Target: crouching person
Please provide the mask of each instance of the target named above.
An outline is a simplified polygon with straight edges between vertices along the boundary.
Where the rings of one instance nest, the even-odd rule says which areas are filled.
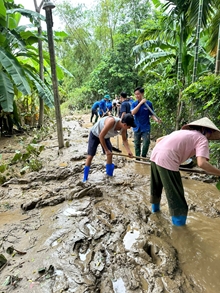
[[[101,118],[92,128],[89,135],[88,149],[88,153],[84,169],[84,173],[83,182],[85,182],[88,178],[89,171],[92,160],[96,153],[98,145],[101,143],[102,147],[105,152],[106,156],[106,174],[113,177],[114,165],[112,162],[112,146],[110,140],[110,138],[118,135],[122,135],[123,143],[126,149],[129,156],[134,157],[129,147],[126,135],[127,128],[135,127],[134,121],[134,117],[130,114],[125,114],[122,119],[117,117],[113,117],[109,116]]]

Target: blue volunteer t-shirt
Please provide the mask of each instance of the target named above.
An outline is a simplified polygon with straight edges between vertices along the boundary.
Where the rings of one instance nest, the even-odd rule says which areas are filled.
[[[99,107],[99,101],[96,101],[92,106],[92,110],[97,110]]]
[[[151,126],[150,125],[150,117],[152,114],[148,109],[146,105],[144,104],[142,104],[137,113],[134,115],[136,127],[134,128],[133,129],[134,132],[138,132],[139,131],[143,132],[150,131]],[[132,110],[138,105],[138,101],[134,101],[131,106],[131,110]],[[149,101],[147,101],[148,106],[154,111],[152,103]]]
[[[110,112],[112,109],[112,102],[111,101],[106,103],[107,107],[109,110]]]
[[[123,112],[128,113],[130,113],[130,106],[129,102],[125,100],[125,101],[122,102],[120,108],[119,117],[121,118]]]
[[[103,98],[99,103],[99,114],[101,115],[105,114],[107,110],[106,102]]]

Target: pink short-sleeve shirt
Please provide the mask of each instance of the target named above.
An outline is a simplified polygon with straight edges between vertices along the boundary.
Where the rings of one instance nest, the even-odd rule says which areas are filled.
[[[180,164],[187,160],[189,158],[195,155],[209,159],[209,147],[207,138],[203,134],[198,131],[194,130],[179,130],[173,132],[165,137],[158,143],[156,145],[153,150],[151,155],[150,160],[154,162],[158,165],[169,170],[178,171]]]

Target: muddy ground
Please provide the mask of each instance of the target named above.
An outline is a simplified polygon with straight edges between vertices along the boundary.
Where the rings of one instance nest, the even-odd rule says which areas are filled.
[[[171,223],[165,195],[163,197],[161,213],[151,214],[149,201],[150,189],[150,166],[124,157],[114,156],[115,169],[113,178],[105,176],[105,158],[100,148],[93,162],[88,182],[82,183],[84,165],[90,124],[88,115],[80,116],[74,115],[63,120],[65,146],[68,141],[71,146],[58,150],[56,130],[40,143],[46,147],[40,155],[44,167],[39,171],[13,177],[0,187],[0,287],[0,292],[45,293],[75,292],[80,293],[180,293],[203,292],[218,293],[220,289],[220,255],[219,248],[220,205],[219,192],[208,176],[182,172],[183,182],[190,210],[187,225],[183,227],[173,227]],[[0,139],[1,150],[4,160],[21,146],[19,137]],[[113,139],[112,144],[125,152],[121,140]],[[132,137],[128,141],[133,148]]]

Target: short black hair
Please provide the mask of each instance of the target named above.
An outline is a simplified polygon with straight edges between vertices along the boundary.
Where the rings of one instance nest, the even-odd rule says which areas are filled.
[[[120,96],[126,99],[127,97],[127,93],[123,92],[122,93],[121,91]]]
[[[144,93],[144,88],[140,87],[138,87],[134,89],[134,92],[139,91],[140,93]]]

